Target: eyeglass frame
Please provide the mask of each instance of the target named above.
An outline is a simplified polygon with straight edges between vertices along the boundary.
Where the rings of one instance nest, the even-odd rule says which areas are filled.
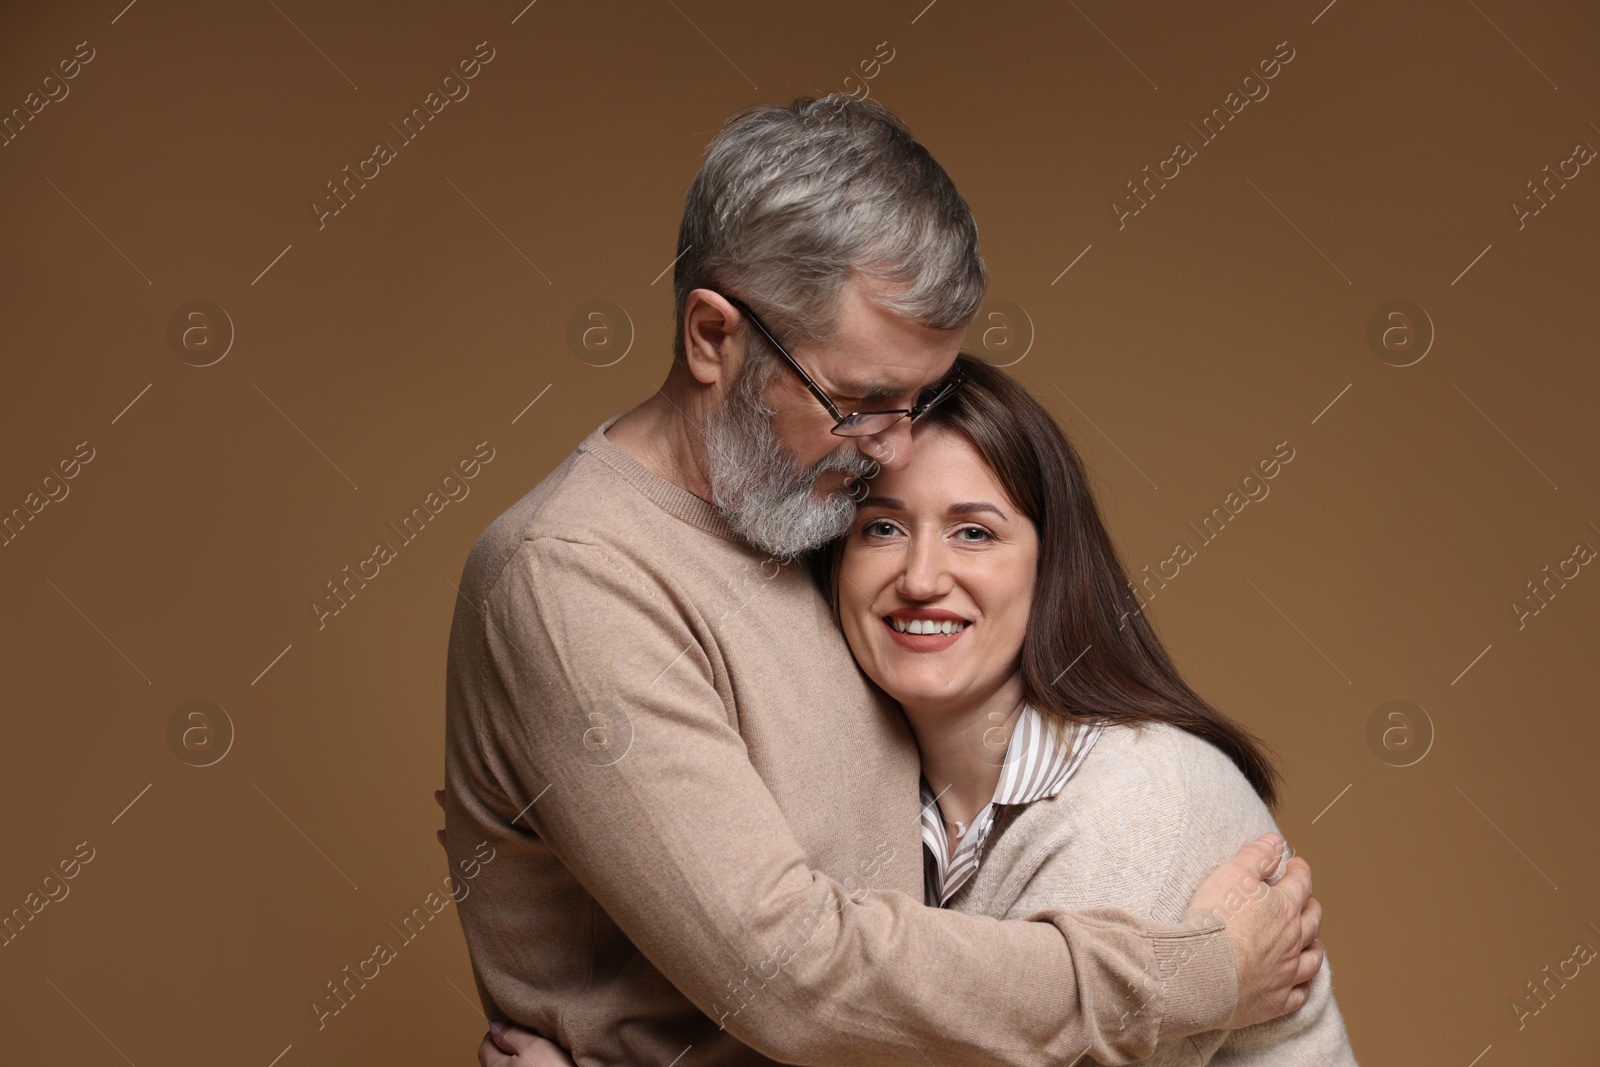
[[[719,294],[751,321],[782,357],[807,389],[824,407],[836,423],[830,432],[836,436],[851,438],[871,437],[889,430],[903,418],[913,422],[938,403],[946,399],[966,381],[966,374],[957,366],[952,366],[953,377],[942,379],[944,387],[929,400],[908,409],[888,409],[843,413],[797,361],[788,352],[751,308],[739,298],[726,294]],[[878,430],[861,434],[840,433],[848,420],[869,416],[893,414],[900,417]]]

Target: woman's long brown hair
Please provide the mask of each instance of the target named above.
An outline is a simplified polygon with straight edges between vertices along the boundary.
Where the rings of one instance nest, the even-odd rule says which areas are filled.
[[[1039,558],[1032,603],[1021,652],[1021,674],[1024,699],[1057,722],[1168,723],[1207,740],[1229,756],[1268,806],[1276,807],[1279,776],[1263,741],[1202,698],[1185,682],[1145,616],[1104,525],[1079,456],[1050,413],[1016,379],[978,357],[964,353],[957,359],[968,381],[918,421],[918,432],[938,425],[961,433],[977,448],[1013,502],[1032,520],[1038,532]],[[838,610],[838,572],[844,537],[821,549],[815,559],[816,574],[831,604]]]

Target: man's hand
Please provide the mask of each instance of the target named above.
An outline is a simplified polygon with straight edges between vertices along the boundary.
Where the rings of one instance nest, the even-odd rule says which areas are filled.
[[[1323,908],[1313,896],[1310,867],[1303,858],[1290,859],[1276,885],[1267,881],[1279,864],[1285,847],[1281,837],[1270,833],[1245,846],[1234,859],[1222,865],[1202,883],[1191,900],[1185,919],[1216,916],[1224,921],[1237,965],[1239,990],[1236,1009],[1223,1028],[1236,1029],[1291,1013],[1307,1003],[1310,981],[1323,964],[1324,950],[1318,936]]]
[[[535,1033],[514,1025],[504,1026],[494,1023],[478,1049],[478,1058],[481,1067],[575,1067],[574,1062],[561,1047]]]
[[[445,789],[441,789],[434,791],[434,798],[440,807],[444,810],[445,804]],[[441,846],[447,848],[446,840],[447,842],[446,830],[442,828],[436,831],[436,838]]]

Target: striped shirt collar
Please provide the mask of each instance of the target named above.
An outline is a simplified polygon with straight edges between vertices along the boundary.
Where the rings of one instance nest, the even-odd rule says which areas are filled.
[[[1023,805],[1058,794],[1089,752],[1102,727],[1070,723],[1063,739],[1057,739],[1040,711],[1026,704],[1013,727],[994,797],[964,829],[954,855],[950,855],[948,841],[937,798],[925,778],[921,782],[921,824],[925,853],[925,900],[930,906],[943,906],[976,871],[995,819],[996,805]]]

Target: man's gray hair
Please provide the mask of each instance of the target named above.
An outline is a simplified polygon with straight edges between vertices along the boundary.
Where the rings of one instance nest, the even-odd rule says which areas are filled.
[[[675,359],[684,360],[683,314],[688,293],[699,287],[747,298],[784,344],[830,341],[846,284],[857,274],[886,283],[890,293],[877,301],[891,311],[933,329],[962,329],[976,316],[986,291],[987,276],[971,211],[946,172],[894,114],[879,105],[836,93],[819,98],[799,98],[788,106],[756,106],[730,118],[707,148],[705,159],[688,192],[680,232],[674,283],[676,304]],[[760,353],[769,351],[758,336],[747,341]]]

